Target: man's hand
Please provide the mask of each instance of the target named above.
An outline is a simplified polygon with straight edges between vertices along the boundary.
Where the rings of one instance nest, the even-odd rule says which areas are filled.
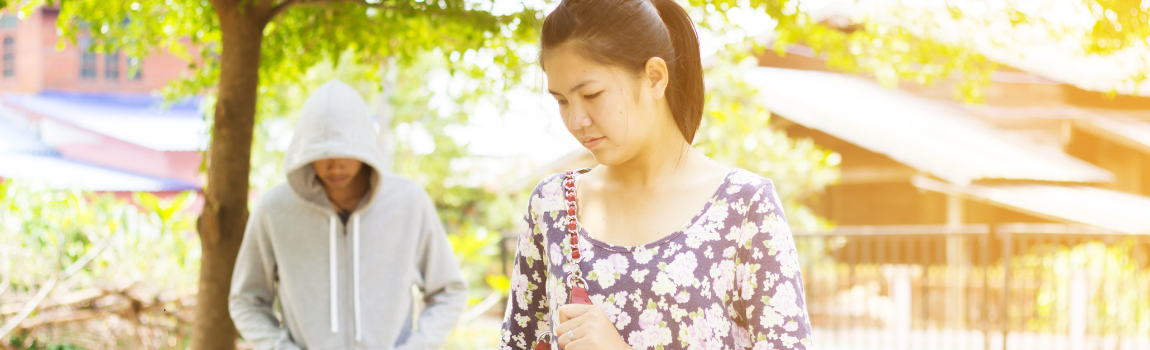
[[[559,308],[559,326],[554,330],[559,346],[566,350],[633,350],[620,335],[615,327],[609,320],[600,306],[579,304],[568,304]],[[572,335],[576,340],[571,340]]]

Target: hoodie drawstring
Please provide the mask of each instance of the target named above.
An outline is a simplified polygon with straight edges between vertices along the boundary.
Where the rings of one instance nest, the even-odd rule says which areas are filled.
[[[336,257],[337,249],[336,245],[337,215],[331,215],[329,222],[329,242],[330,296],[330,320],[332,333],[338,333],[338,313],[337,262]]]
[[[353,287],[355,331],[355,339],[357,343],[361,341],[360,314],[360,229],[360,214],[352,215],[353,229]]]
[[[355,342],[361,342],[360,292],[360,215],[356,214],[352,216],[353,270],[353,295]],[[337,251],[337,216],[333,215],[329,221],[329,257],[331,314],[331,333],[338,333],[338,310],[337,261],[336,257]]]

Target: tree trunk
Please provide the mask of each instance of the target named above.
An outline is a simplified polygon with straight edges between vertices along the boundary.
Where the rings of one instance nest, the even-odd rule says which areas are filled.
[[[210,145],[208,151],[208,184],[204,192],[205,204],[198,225],[202,248],[202,258],[192,337],[192,350],[234,350],[237,332],[228,312],[228,297],[232,274],[243,236],[248,214],[248,203],[250,160],[259,78],[260,52],[265,22],[259,5],[249,6],[254,2],[218,0],[213,2],[214,11],[220,18],[222,46],[220,74]],[[241,11],[236,3],[247,3]]]

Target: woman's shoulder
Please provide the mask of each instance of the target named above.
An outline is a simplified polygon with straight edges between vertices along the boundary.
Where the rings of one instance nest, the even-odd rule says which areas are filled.
[[[731,199],[765,199],[769,200],[776,196],[774,186],[771,180],[756,173],[744,169],[736,168],[730,171],[726,183],[725,196]]]
[[[550,211],[559,211],[564,208],[563,204],[564,202],[562,185],[565,173],[557,173],[545,176],[535,187],[532,192],[529,199],[528,207],[532,214],[538,215]]]
[[[532,196],[556,196],[561,194],[561,186],[565,173],[555,173],[544,176],[541,181],[537,183],[532,192]]]

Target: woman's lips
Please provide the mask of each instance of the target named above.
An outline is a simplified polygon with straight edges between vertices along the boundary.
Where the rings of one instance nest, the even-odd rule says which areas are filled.
[[[600,144],[605,138],[606,137],[600,137],[598,138],[590,139],[582,142],[586,149],[591,149]]]

